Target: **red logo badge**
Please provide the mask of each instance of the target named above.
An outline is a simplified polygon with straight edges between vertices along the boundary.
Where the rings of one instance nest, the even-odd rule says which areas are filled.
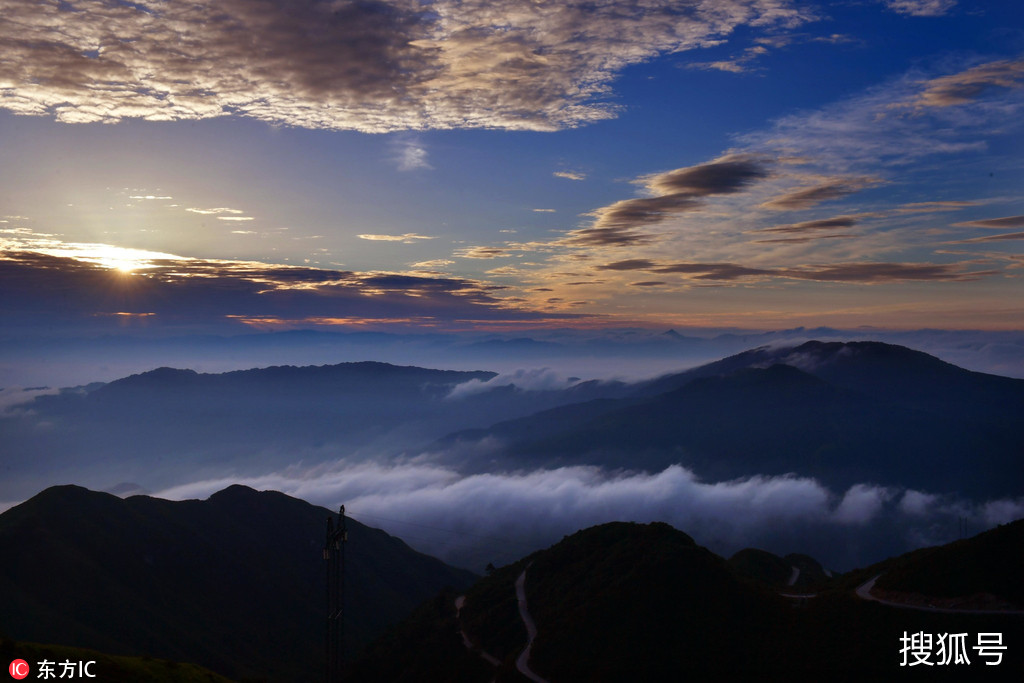
[[[24,660],[20,659],[16,659],[11,662],[9,669],[10,674],[13,678],[19,680],[24,679],[30,674],[30,668],[28,663]]]

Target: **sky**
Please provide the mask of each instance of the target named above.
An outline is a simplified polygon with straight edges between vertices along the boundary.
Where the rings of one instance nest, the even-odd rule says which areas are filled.
[[[582,375],[567,359],[598,347],[587,334],[603,334],[603,374],[654,373],[654,365],[627,366],[629,353],[664,353],[660,370],[677,369],[685,355],[662,334],[671,327],[687,335],[794,330],[778,337],[741,336],[708,348],[692,341],[688,365],[765,343],[821,338],[881,338],[922,348],[970,368],[1024,377],[1024,10],[1019,0],[838,0],[588,0],[0,0],[0,407],[64,387],[171,364],[212,371],[285,362],[278,341],[252,342],[231,335],[293,330],[400,333],[405,341],[372,336],[349,340],[343,360],[419,358],[442,343],[429,334],[497,333],[545,340],[490,346],[489,359],[446,341],[444,365],[514,372],[527,360]],[[605,518],[668,519],[724,552],[758,539],[778,550],[799,550],[790,537],[764,540],[775,528],[816,535],[835,546],[834,563],[852,562],[845,546],[898,528],[899,544],[923,545],[967,517],[981,527],[1021,516],[1022,500],[961,502],[938,492],[881,489],[868,481],[841,492],[794,476],[702,483],[680,465],[655,473],[612,473],[584,468],[469,476],[428,464],[364,465],[361,479],[341,462],[336,471],[285,470],[206,480],[158,493],[167,497],[202,496],[237,480],[350,509],[406,538],[431,533],[388,523],[400,518],[495,538],[535,533],[531,547]],[[338,347],[304,336],[303,362],[339,362]],[[134,346],[136,338],[173,339],[175,344]],[[434,536],[422,548],[443,554],[444,539]]]
[[[288,0],[60,0],[56,2],[0,1],[0,308],[7,338],[148,331],[203,332],[294,329],[528,330],[541,328],[694,327],[777,329],[799,325],[1020,331],[1024,318],[1024,115],[1024,11],[1018,1],[866,0],[815,3],[775,0],[536,2],[525,0]]]

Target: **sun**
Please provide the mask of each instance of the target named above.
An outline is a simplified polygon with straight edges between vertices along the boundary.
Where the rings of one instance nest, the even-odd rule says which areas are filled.
[[[182,257],[170,254],[139,249],[94,243],[64,243],[60,247],[38,250],[49,255],[71,258],[115,271],[122,274],[128,274],[154,267],[154,261],[165,259],[181,260]]]

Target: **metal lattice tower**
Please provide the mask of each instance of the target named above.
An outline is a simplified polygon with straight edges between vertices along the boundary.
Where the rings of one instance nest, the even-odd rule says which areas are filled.
[[[342,679],[342,668],[344,649],[344,635],[343,622],[344,600],[345,548],[347,537],[345,506],[340,505],[337,527],[332,516],[327,518],[326,538],[323,553],[324,559],[327,563],[327,599],[328,603],[326,637],[326,683],[339,683]]]

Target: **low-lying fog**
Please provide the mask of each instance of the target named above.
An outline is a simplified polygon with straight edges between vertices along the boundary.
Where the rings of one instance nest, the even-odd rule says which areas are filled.
[[[386,466],[372,463],[323,465],[312,469],[293,468],[257,477],[232,477],[200,481],[156,492],[156,496],[173,499],[203,498],[234,483],[278,491],[336,510],[343,503],[350,517],[403,538],[414,548],[479,572],[489,562],[502,566],[582,528],[610,521],[667,522],[691,535],[697,542],[725,556],[745,547],[758,547],[782,555],[795,552],[811,554],[829,568],[841,571],[863,566],[911,549],[956,540],[963,525],[968,535],[1024,516],[1024,498],[976,502],[919,491],[857,484],[844,491],[831,491],[812,479],[791,476],[775,477],[754,476],[727,482],[703,482],[678,464],[654,474],[607,471],[592,467],[465,475],[434,465],[411,462]]]

